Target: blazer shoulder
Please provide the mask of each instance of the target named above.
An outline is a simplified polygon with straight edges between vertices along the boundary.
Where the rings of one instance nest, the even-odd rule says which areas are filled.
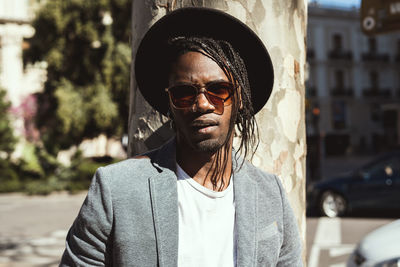
[[[285,194],[280,178],[276,175],[263,170],[259,168],[248,162],[243,165],[241,172],[244,172],[247,177],[256,184],[259,191],[262,196],[268,198],[269,200],[273,199],[274,201],[278,200],[282,200],[283,194]]]
[[[251,163],[247,161],[243,164],[243,171],[245,171],[247,175],[251,177],[256,183],[260,184],[270,184],[276,186],[278,182],[279,184],[279,179],[276,175],[263,170],[255,166]]]
[[[151,162],[150,158],[146,157],[137,157],[128,159],[112,164],[99,168],[97,171],[102,179],[106,179],[110,183],[126,182],[128,183],[133,182],[137,182],[141,180],[146,179],[151,176],[158,172]]]
[[[143,167],[147,165],[151,165],[150,158],[146,156],[136,156],[138,157],[129,158],[106,166],[101,168],[105,171],[112,172],[119,172],[122,170],[126,170],[138,168]]]

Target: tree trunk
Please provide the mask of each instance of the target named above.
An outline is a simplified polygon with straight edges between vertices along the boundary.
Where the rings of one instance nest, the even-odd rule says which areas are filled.
[[[244,22],[258,34],[266,46],[271,56],[274,67],[275,77],[273,92],[268,102],[256,116],[260,131],[260,145],[253,159],[253,164],[262,169],[276,174],[281,178],[288,195],[296,216],[305,248],[305,165],[306,147],[304,101],[304,81],[305,71],[307,4],[306,0],[200,0],[148,0],[146,1],[133,1],[132,31],[133,39],[133,57],[140,41],[147,29],[157,20],[168,12],[175,9],[188,6],[205,6],[219,9],[231,14]],[[153,110],[143,99],[137,87],[133,72],[132,71],[131,90],[131,100],[129,126],[129,155],[134,155],[156,147],[165,142],[172,134],[167,124],[167,120]],[[305,249],[302,256],[305,260]]]

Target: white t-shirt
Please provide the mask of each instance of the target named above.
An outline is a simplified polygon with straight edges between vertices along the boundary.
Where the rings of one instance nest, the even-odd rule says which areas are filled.
[[[179,221],[178,267],[231,267],[236,266],[236,250],[235,231],[234,227],[235,223],[235,208],[233,184],[232,176],[229,185],[224,191],[220,192],[213,191],[201,185],[194,180],[177,164],[177,178]]]

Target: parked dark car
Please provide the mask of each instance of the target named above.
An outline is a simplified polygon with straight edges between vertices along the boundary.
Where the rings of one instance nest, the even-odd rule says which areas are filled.
[[[367,164],[345,175],[338,177],[317,182],[308,186],[307,191],[307,208],[311,210],[315,210],[319,211],[321,215],[332,217],[342,216],[350,211],[361,210],[375,211],[390,210],[400,211],[400,151],[395,151],[378,157]]]

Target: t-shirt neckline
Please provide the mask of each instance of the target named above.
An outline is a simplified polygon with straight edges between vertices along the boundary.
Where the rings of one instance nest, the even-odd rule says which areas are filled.
[[[201,193],[211,198],[221,198],[225,196],[233,190],[233,175],[231,175],[230,180],[230,182],[228,186],[225,190],[221,191],[214,191],[205,187],[197,182],[191,177],[182,169],[178,163],[176,163],[176,170],[177,180],[180,181],[184,181],[188,183],[195,189]]]

